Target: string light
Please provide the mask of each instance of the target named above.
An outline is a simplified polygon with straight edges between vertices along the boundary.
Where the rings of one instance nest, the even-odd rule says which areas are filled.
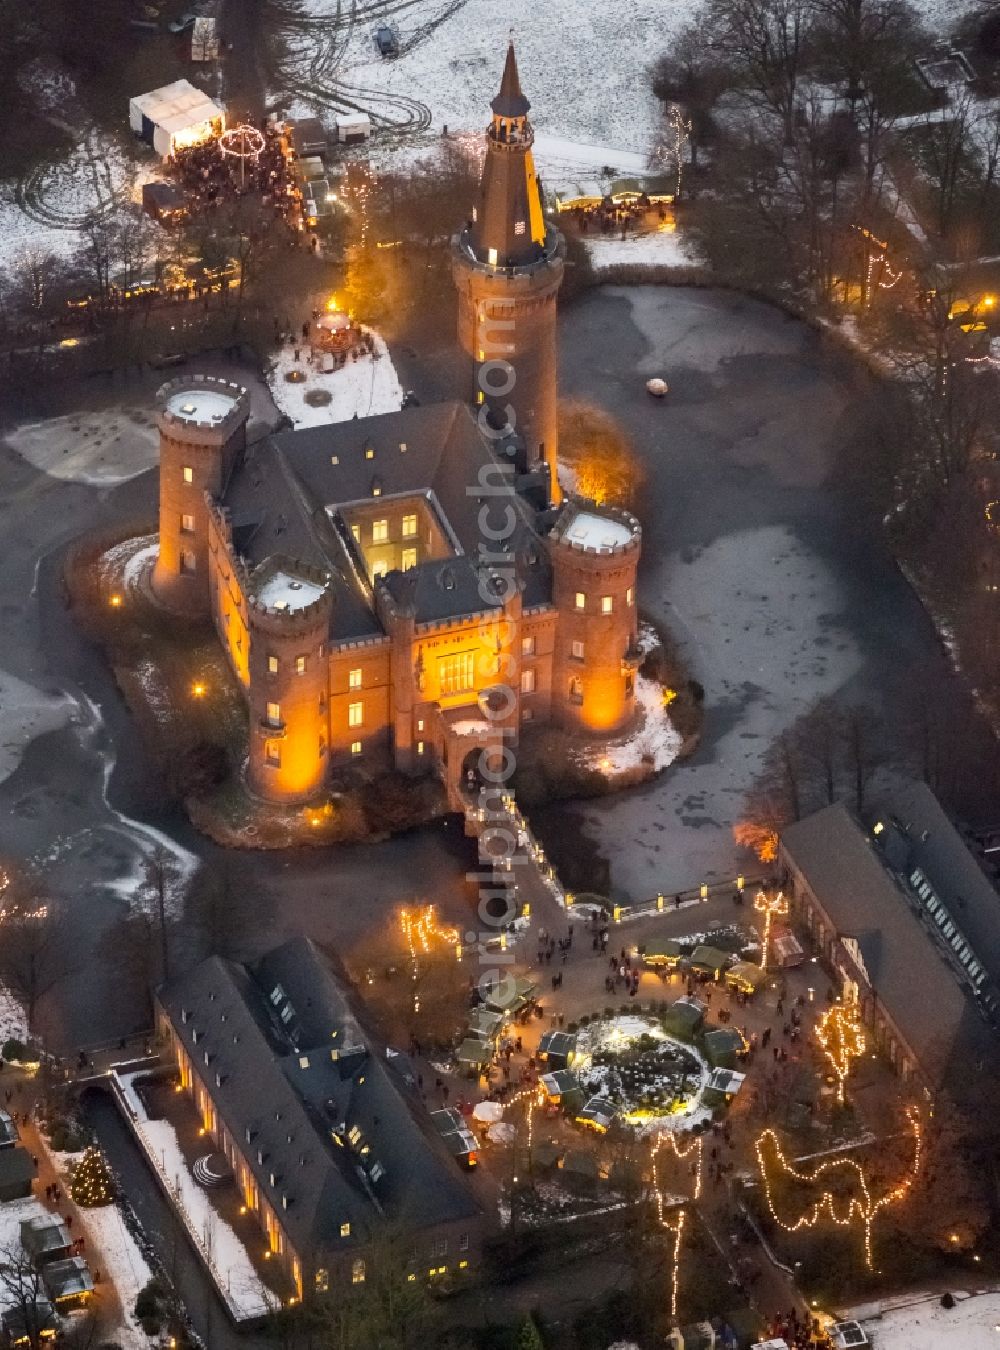
[[[770,934],[773,921],[776,916],[788,915],[789,909],[788,903],[781,891],[770,897],[765,891],[759,890],[755,898],[754,909],[764,914],[764,929],[762,939],[762,948],[761,969],[766,971],[768,962]]]
[[[909,1192],[920,1171],[922,1158],[922,1127],[918,1112],[911,1106],[906,1111],[914,1142],[914,1156],[909,1173],[893,1188],[877,1199],[873,1197],[862,1166],[854,1159],[840,1158],[823,1162],[810,1172],[799,1171],[786,1159],[774,1129],[765,1129],[757,1139],[755,1148],[767,1206],[772,1219],[783,1231],[790,1233],[815,1226],[824,1214],[837,1226],[848,1227],[857,1219],[862,1225],[864,1251],[867,1268],[873,1271],[872,1246],[872,1225],[879,1212],[901,1201]],[[812,1186],[824,1177],[836,1172],[847,1173],[855,1178],[860,1196],[850,1196],[845,1213],[838,1213],[834,1193],[826,1189],[795,1222],[785,1222],[776,1212],[771,1189],[771,1179],[764,1157],[765,1142],[771,1142],[776,1162],[785,1176]]]
[[[695,1153],[693,1199],[698,1200],[701,1194],[702,1182],[703,1140],[701,1136],[695,1136],[686,1148],[679,1144],[675,1135],[668,1132],[661,1132],[656,1138],[652,1150],[653,1173],[652,1177],[659,1224],[673,1236],[673,1246],[671,1254],[671,1287],[670,1316],[677,1317],[680,1270],[680,1258],[687,1213],[683,1207],[678,1209],[673,1220],[665,1214],[665,1200],[658,1173],[658,1155],[664,1144],[668,1145],[677,1159],[683,1161]]]
[[[866,1041],[857,1008],[852,1004],[838,1004],[830,1007],[818,1021],[815,1027],[815,1035],[837,1078],[837,1097],[840,1104],[844,1103],[846,1082],[853,1060],[862,1056],[866,1048]]]
[[[436,915],[436,906],[429,904],[413,912],[405,908],[400,911],[400,924],[409,948],[411,959],[416,963],[418,946],[423,953],[430,953],[432,941],[438,940],[449,946],[458,945],[459,933],[456,928],[439,925]]]

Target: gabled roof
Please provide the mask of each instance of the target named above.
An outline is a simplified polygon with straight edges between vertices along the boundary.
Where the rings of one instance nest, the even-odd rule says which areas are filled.
[[[836,803],[786,828],[781,835],[781,852],[803,876],[840,937],[855,940],[874,993],[920,1060],[931,1081],[943,1079],[960,1034],[979,1045],[982,1040],[975,1025],[986,1029],[904,895],[884,866],[864,828],[842,803]]]
[[[415,1229],[477,1214],[478,1208],[427,1121],[419,1122],[402,1086],[381,1057],[370,1048],[351,1009],[348,993],[309,940],[299,937],[271,951],[251,968],[212,957],[159,991],[158,998],[223,1120],[299,1254],[336,1250],[364,1241],[382,1216]]]
[[[996,982],[1000,983],[1000,897],[967,844],[926,783],[907,779],[893,784],[879,796],[879,814],[887,826],[878,843],[888,836],[886,847],[890,862],[908,881],[914,869],[919,867],[974,950],[978,960]]]
[[[421,623],[481,613],[488,609],[478,565],[481,540],[492,553],[500,547],[496,541],[483,541],[481,509],[503,479],[471,409],[451,401],[363,419],[280,433],[255,445],[235,468],[221,501],[230,513],[234,547],[251,569],[278,552],[330,572],[333,601],[330,633],[334,639],[371,637],[381,632],[370,589],[351,556],[347,529],[337,508],[404,495],[431,499],[461,552],[455,557],[422,563],[403,578],[389,578],[389,590],[398,601],[406,588]],[[523,580],[525,605],[545,604],[551,593],[551,573],[546,550],[536,531],[534,512],[519,494],[513,494],[516,528],[507,543]],[[380,493],[372,493],[376,478]]]

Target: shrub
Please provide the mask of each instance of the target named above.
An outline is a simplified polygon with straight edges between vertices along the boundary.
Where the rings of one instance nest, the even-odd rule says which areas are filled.
[[[3,1059],[9,1062],[18,1062],[26,1058],[26,1047],[24,1043],[19,1040],[14,1038],[10,1038],[3,1044],[2,1051],[2,1055]]]

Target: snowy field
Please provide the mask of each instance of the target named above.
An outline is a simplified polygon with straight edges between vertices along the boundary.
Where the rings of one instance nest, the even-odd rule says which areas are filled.
[[[433,143],[446,125],[450,132],[480,129],[488,118],[487,104],[498,86],[508,37],[514,36],[524,90],[532,104],[532,119],[540,136],[539,165],[547,175],[555,168],[545,148],[546,138],[563,138],[600,151],[606,164],[617,152],[648,157],[662,135],[660,108],[649,89],[645,73],[677,32],[699,12],[698,0],[635,0],[628,4],[610,4],[605,0],[552,0],[543,7],[520,0],[499,8],[488,0],[417,0],[389,7],[387,19],[396,24],[402,55],[387,61],[378,55],[372,39],[374,22],[337,26],[337,16],[345,11],[335,0],[299,0],[300,23],[288,28],[289,50],[282,84],[271,91],[275,98],[287,100],[292,114],[309,110],[331,115],[341,92],[343,106],[357,105],[400,128],[382,138],[390,142],[406,138],[413,148]],[[952,24],[972,0],[918,0],[917,9],[933,29]]]
[[[614,237],[583,237],[595,273],[600,274],[609,268],[624,265],[637,265],[659,267],[687,267],[699,265],[700,259],[691,246],[673,229],[622,239]]]
[[[871,1341],[874,1350],[936,1350],[946,1346],[961,1350],[995,1350],[1000,1343],[1000,1291],[969,1295],[955,1294],[957,1305],[949,1310],[941,1306],[939,1296],[930,1297],[921,1302],[885,1311],[882,1316],[866,1317],[867,1309],[858,1309],[845,1314],[860,1321]]]
[[[385,342],[374,333],[374,355],[363,354],[338,370],[322,374],[318,364],[308,364],[308,347],[299,347],[300,360],[295,360],[295,346],[285,346],[274,359],[268,382],[274,403],[298,427],[308,427],[397,411],[402,406],[403,392]],[[321,390],[330,396],[330,401],[320,406],[311,406],[305,395]],[[301,383],[289,383],[286,377],[293,369],[306,377]]]

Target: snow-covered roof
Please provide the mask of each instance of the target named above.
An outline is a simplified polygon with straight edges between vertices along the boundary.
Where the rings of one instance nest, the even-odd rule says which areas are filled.
[[[266,581],[258,594],[258,600],[268,608],[281,609],[293,612],[307,607],[324,594],[324,589],[321,585],[279,570]]]
[[[222,107],[201,90],[184,78],[170,84],[132,98],[129,107],[132,130],[140,131],[143,118],[173,134],[187,128],[214,121],[224,116]]]
[[[565,540],[583,547],[597,549],[618,547],[627,544],[632,536],[630,529],[625,525],[612,519],[586,511],[579,511],[563,536]]]
[[[236,405],[236,399],[231,396],[209,388],[197,387],[178,391],[172,394],[166,402],[166,410],[176,418],[194,423],[220,422],[229,414]]]

